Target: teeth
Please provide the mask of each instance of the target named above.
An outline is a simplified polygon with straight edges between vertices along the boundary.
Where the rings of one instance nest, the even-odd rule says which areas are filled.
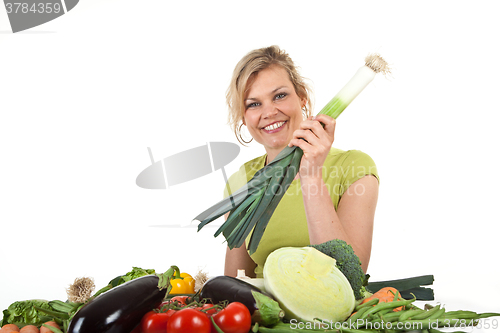
[[[268,131],[276,129],[282,126],[285,122],[279,122],[275,123],[264,128],[264,129]]]

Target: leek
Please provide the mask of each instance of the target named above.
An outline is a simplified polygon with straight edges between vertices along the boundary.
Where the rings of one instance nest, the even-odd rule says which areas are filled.
[[[214,234],[215,238],[222,232],[230,249],[242,246],[249,233],[255,228],[248,245],[248,250],[251,255],[255,252],[261,239],[269,220],[282,197],[294,179],[298,171],[303,152],[300,148],[295,146],[291,147],[286,146],[273,161],[257,172],[247,184],[237,191],[197,216],[194,220],[200,221],[197,231],[200,231],[204,226],[228,212],[231,212],[228,218]],[[386,61],[377,54],[370,54],[365,59],[365,65],[360,68],[351,79],[318,114],[325,114],[336,119],[358,95],[375,77],[377,73],[387,74],[391,72]]]

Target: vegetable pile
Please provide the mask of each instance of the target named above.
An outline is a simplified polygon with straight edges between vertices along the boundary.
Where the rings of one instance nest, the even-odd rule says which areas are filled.
[[[427,303],[423,309],[414,305],[415,298],[408,300],[402,299],[396,289],[383,289],[380,295],[376,294],[369,300],[355,307],[354,311],[351,316],[344,321],[339,322],[327,321],[319,319],[309,322],[293,320],[288,323],[280,323],[270,328],[260,327],[258,332],[267,333],[318,332],[345,333],[391,332],[428,332],[437,333],[442,332],[437,328],[456,329],[460,330],[476,326],[481,319],[500,315],[500,313],[478,313],[471,311],[447,311],[440,305],[433,306]],[[394,291],[392,299],[387,299],[387,290]],[[491,328],[498,328],[498,323],[495,327]]]
[[[3,313],[0,332],[4,333],[11,329],[24,332],[39,332],[74,333],[97,332],[130,332],[136,328],[145,314],[160,305],[166,298],[178,294],[194,294],[195,282],[192,276],[186,273],[181,273],[177,266],[173,266],[163,274],[156,274],[154,270],[146,270],[135,266],[130,272],[112,279],[108,284],[93,295],[91,293],[95,287],[92,278],[77,278],[73,284],[67,289],[68,301],[27,300],[13,303]]]
[[[471,311],[448,311],[441,305],[418,307],[414,301],[430,299],[428,289],[420,287],[432,284],[433,276],[426,276],[390,281],[368,282],[368,275],[363,276],[363,285],[353,282],[360,281],[361,275],[356,266],[360,264],[350,246],[338,239],[318,245],[299,248],[282,248],[273,252],[265,263],[263,282],[248,278],[236,278],[225,276],[217,276],[207,279],[205,274],[199,274],[194,278],[173,265],[163,274],[135,267],[128,273],[115,278],[93,295],[88,295],[88,290],[93,290],[93,279],[76,279],[74,284],[68,288],[68,298],[84,300],[82,302],[32,300],[14,302],[3,312],[0,333],[14,332],[27,333],[189,333],[258,333],[328,332],[335,333],[397,332],[442,332],[437,328],[452,328],[461,329],[481,324],[481,320],[500,315],[500,313],[478,313]],[[358,299],[354,296],[359,292],[364,296]],[[497,329],[496,319],[490,326]],[[403,298],[404,293],[409,293],[411,298]],[[199,283],[196,293],[192,286]]]
[[[12,332],[31,333],[116,333],[121,332],[130,333],[178,333],[182,332],[203,333],[246,333],[250,331],[253,323],[270,326],[280,323],[284,313],[272,296],[249,284],[238,279],[225,276],[219,276],[207,280],[204,274],[199,273],[196,277],[203,286],[195,294],[195,280],[189,273],[181,273],[177,266],[172,266],[164,274],[156,274],[154,270],[146,270],[136,267],[130,272],[115,278],[93,295],[89,295],[88,291],[94,289],[93,280],[88,278],[79,278],[67,289],[68,301],[52,300],[54,301],[31,300],[12,303],[4,312],[0,333]]]

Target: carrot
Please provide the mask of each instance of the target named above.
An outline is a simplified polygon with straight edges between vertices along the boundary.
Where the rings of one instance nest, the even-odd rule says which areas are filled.
[[[27,325],[23,327],[22,327],[19,332],[22,333],[39,333],[39,330],[37,326],[31,325]]]
[[[56,323],[54,321],[50,321],[43,324],[54,327],[58,329],[60,329],[60,326]],[[49,328],[42,326],[40,328],[40,333],[53,333]]]
[[[14,324],[6,324],[0,329],[0,333],[14,332],[18,332],[20,331],[18,326]]]
[[[396,288],[390,287],[384,287],[375,293],[371,296],[365,299],[361,302],[361,304],[365,303],[375,298],[379,299],[379,302],[391,302],[395,300],[397,300],[400,295],[398,290]],[[404,308],[403,307],[399,307],[394,309],[394,311],[400,311]]]

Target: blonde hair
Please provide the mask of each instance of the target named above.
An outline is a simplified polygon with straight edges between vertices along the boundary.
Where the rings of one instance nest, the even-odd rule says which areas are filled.
[[[228,122],[240,143],[244,144],[242,141],[240,130],[244,118],[245,108],[244,101],[245,95],[253,78],[261,71],[273,65],[277,65],[286,70],[293,85],[296,93],[300,99],[305,99],[307,102],[303,109],[306,117],[310,116],[312,105],[311,97],[312,93],[309,85],[305,83],[305,79],[299,74],[297,68],[292,60],[286,52],[277,46],[272,46],[258,49],[251,51],[240,60],[234,69],[232,78],[226,94],[226,101],[229,109]]]

